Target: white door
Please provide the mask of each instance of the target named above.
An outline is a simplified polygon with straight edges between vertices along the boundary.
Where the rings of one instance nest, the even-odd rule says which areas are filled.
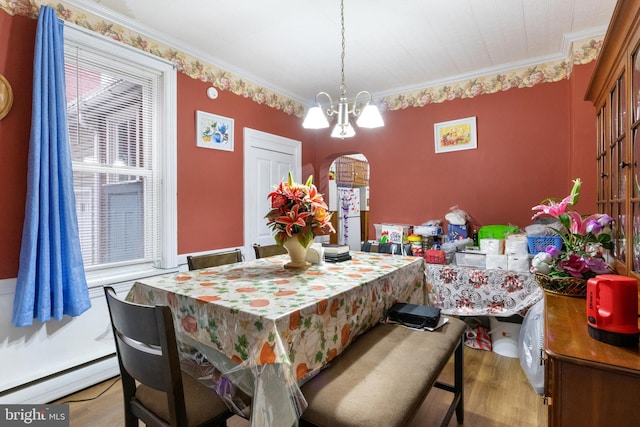
[[[291,171],[296,182],[300,182],[301,176],[301,142],[256,130],[245,128],[244,133],[244,251],[246,259],[253,259],[255,255],[252,246],[255,242],[261,245],[269,245],[275,243],[271,230],[266,226],[265,216],[270,209],[270,204],[267,196],[279,182],[287,178],[289,171]]]

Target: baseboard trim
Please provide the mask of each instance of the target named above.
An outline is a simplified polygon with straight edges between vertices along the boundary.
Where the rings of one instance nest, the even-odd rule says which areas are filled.
[[[119,369],[116,355],[114,354],[87,363],[77,367],[7,390],[0,394],[0,403],[7,404],[46,404],[78,391],[119,375]]]

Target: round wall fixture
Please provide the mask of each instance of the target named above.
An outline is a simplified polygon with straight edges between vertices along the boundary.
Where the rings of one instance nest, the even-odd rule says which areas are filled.
[[[216,99],[218,96],[218,92],[216,88],[212,86],[207,89],[207,96],[211,99]]]
[[[9,112],[12,106],[13,102],[13,94],[12,89],[9,83],[5,77],[0,73],[0,120],[4,118]]]

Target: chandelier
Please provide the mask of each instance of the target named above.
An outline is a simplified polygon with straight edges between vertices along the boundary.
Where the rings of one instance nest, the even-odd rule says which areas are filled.
[[[341,18],[342,53],[341,56],[341,75],[340,96],[336,107],[331,97],[327,92],[320,91],[316,96],[314,106],[309,109],[303,123],[303,127],[307,129],[319,129],[329,127],[329,119],[335,115],[337,118],[337,122],[330,136],[341,139],[355,136],[355,131],[350,121],[350,114],[357,118],[356,124],[360,127],[365,128],[375,128],[384,126],[384,122],[376,105],[372,104],[372,96],[370,92],[366,91],[360,91],[356,96],[352,105],[350,107],[346,94],[344,66],[345,50],[345,38],[344,9],[343,0],[341,0],[340,8]],[[320,104],[319,99],[323,95],[329,99],[329,107],[324,111]],[[358,107],[358,99],[362,96],[366,97],[366,102],[363,108]]]

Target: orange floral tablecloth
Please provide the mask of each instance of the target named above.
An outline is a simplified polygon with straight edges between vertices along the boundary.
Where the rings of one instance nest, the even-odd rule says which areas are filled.
[[[216,359],[212,349],[239,365],[252,369],[257,381],[253,394],[252,425],[281,425],[284,414],[274,415],[274,407],[287,404],[274,396],[285,396],[293,402],[294,422],[307,405],[299,392],[298,384],[316,372],[344,350],[352,340],[381,320],[391,305],[397,301],[424,304],[427,296],[424,281],[425,264],[422,258],[351,251],[352,260],[339,263],[326,263],[303,270],[288,270],[283,267],[289,256],[283,255],[206,269],[154,277],[136,282],[127,297],[130,301],[146,304],[163,304],[171,307],[178,336],[190,338],[189,343],[199,343],[206,357]],[[278,369],[279,384],[271,380],[261,384],[262,366],[281,365],[286,369]],[[283,390],[272,390],[281,386]]]
[[[543,298],[543,292],[535,280],[533,274],[525,272],[517,272],[494,269],[490,270],[450,265],[427,264],[425,273],[430,305],[441,308],[442,314],[469,316],[508,316],[525,313],[530,307]]]

